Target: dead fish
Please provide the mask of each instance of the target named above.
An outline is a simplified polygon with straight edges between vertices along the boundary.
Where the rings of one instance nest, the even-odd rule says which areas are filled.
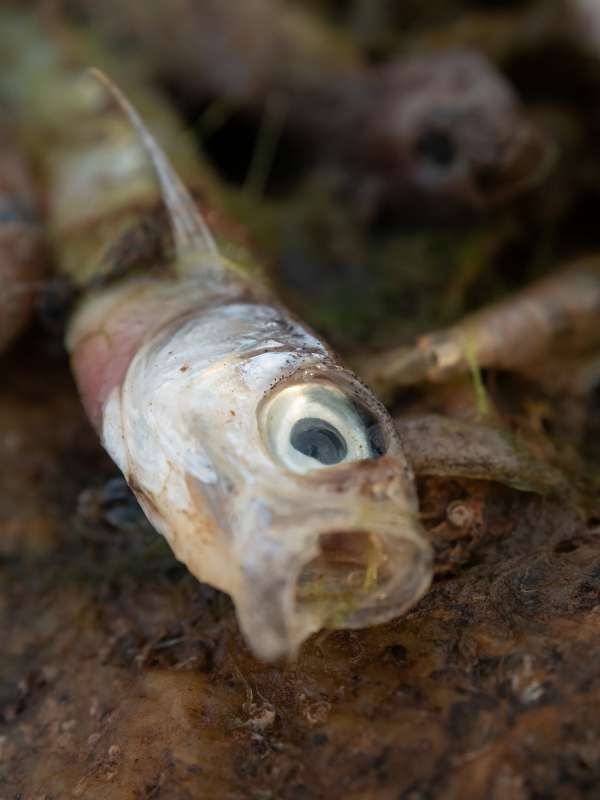
[[[34,293],[43,271],[40,226],[37,217],[37,200],[27,167],[12,135],[6,129],[0,136],[0,352],[24,329],[30,316]]]
[[[120,13],[120,4],[114,1],[78,0],[95,24],[100,20],[113,35],[136,37],[159,76],[179,85],[189,97],[215,97],[233,106],[262,111],[276,98],[290,132],[303,133],[313,143],[314,151],[343,160],[374,204],[405,212],[406,208],[445,216],[467,210],[483,211],[504,202],[542,180],[554,162],[555,147],[548,137],[529,120],[510,84],[484,56],[471,49],[451,48],[393,59],[382,66],[367,66],[361,53],[309,13],[280,0],[246,0],[244,4],[185,0],[175,8],[166,0],[128,3],[128,15]],[[164,49],[165,29],[176,46]]]
[[[355,158],[363,156],[372,175],[386,176],[382,189],[389,204],[422,208],[434,199],[441,215],[445,205],[482,211],[506,201],[540,181],[548,174],[556,155],[555,147],[524,113],[515,91],[485,57],[472,50],[457,48],[406,57],[372,70],[369,108],[362,121]]]
[[[324,626],[357,628],[383,622],[405,611],[427,590],[431,576],[431,552],[421,532],[413,478],[390,416],[369,390],[335,358],[330,349],[224,254],[187,189],[129,101],[112,86],[137,135],[111,110],[107,89],[75,69],[73,55],[40,36],[34,38],[36,63],[45,65],[28,86],[21,66],[14,67],[11,96],[29,100],[27,128],[48,187],[50,231],[59,268],[77,281],[83,296],[68,328],[67,345],[83,403],[105,447],[124,474],[149,519],[195,576],[232,595],[240,624],[252,650],[265,660],[294,654],[305,637]],[[163,199],[172,229],[174,253],[171,259],[149,261],[153,269],[130,268],[129,235],[158,197]],[[27,25],[11,31],[13,57],[27,59],[18,31],[32,44],[32,29]],[[174,142],[177,138],[165,114],[148,102],[149,112]],[[129,267],[122,275],[115,262]]]
[[[294,652],[308,635],[324,626],[360,627],[389,619],[412,605],[428,586],[430,558],[416,519],[417,508],[411,474],[388,414],[356,377],[342,367],[323,343],[272,300],[261,297],[224,261],[193,202],[134,110],[121,98],[153,161],[172,223],[178,267],[188,277],[166,287],[142,279],[85,302],[73,321],[67,342],[84,401],[100,431],[104,445],[124,473],[153,525],[166,536],[174,551],[196,576],[233,596],[241,625],[254,651],[267,660]]]

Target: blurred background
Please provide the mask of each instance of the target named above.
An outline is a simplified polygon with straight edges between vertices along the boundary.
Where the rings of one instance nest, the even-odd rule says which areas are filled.
[[[75,290],[58,270],[43,227],[49,200],[26,154],[32,132],[23,135],[8,83],[0,77],[0,192],[18,187],[19,204],[0,203],[0,232],[9,242],[16,218],[31,271],[0,273],[0,366],[0,797],[38,800],[91,799],[370,800],[524,800],[597,798],[600,779],[600,662],[598,501],[600,402],[597,336],[583,356],[546,351],[532,371],[473,369],[466,379],[391,392],[389,399],[417,475],[423,521],[436,553],[436,579],[431,591],[409,616],[367,631],[323,632],[306,643],[294,664],[264,665],[255,660],[243,644],[229,598],[193,579],[151,528],[83,415],[64,352],[63,333]],[[3,3],[0,7],[0,65],[9,64],[11,49],[42,62],[45,40],[76,48],[87,65],[102,50],[118,80],[149,85],[182,120],[182,137],[198,146],[202,177],[232,228],[287,304],[353,364],[365,364],[377,352],[407,345],[527,286],[600,248],[600,1],[588,0],[67,0]],[[14,38],[15,19],[34,19],[42,38]],[[47,111],[60,127],[61,112]]]
[[[597,9],[585,0],[490,2],[318,2],[255,0],[228,3],[206,0],[149,3],[83,0],[49,5],[47,13],[84,27],[167,93],[230,195],[230,212],[249,229],[289,301],[342,349],[360,343],[379,346],[452,321],[465,312],[518,287],[572,256],[595,251],[597,244],[599,54]]]

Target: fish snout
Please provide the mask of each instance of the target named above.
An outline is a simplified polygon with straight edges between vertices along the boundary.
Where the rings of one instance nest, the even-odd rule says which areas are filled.
[[[348,497],[348,503],[353,504],[365,502],[383,503],[389,501],[397,504],[402,512],[409,508],[416,508],[415,492],[412,473],[407,465],[392,454],[386,454],[379,457],[340,465],[330,469],[319,471],[319,481],[324,491],[337,495],[345,493]]]
[[[331,491],[308,498],[303,513],[279,522],[264,538],[273,544],[261,554],[254,550],[251,568],[245,570],[244,601],[237,603],[241,625],[259,657],[271,660],[278,657],[294,655],[303,641],[311,634],[325,627],[337,629],[366,627],[384,622],[400,615],[417,602],[429,586],[432,570],[432,554],[421,528],[413,499],[405,493],[398,464],[389,456],[375,461],[367,461],[337,477],[337,489],[330,482]]]
[[[417,602],[429,586],[431,575],[431,551],[422,534],[416,518],[407,515],[402,519],[395,517],[389,518],[375,510],[370,510],[355,524],[326,530],[317,535],[317,554],[306,560],[298,574],[295,589],[296,614],[319,621],[316,627],[359,628],[381,623],[400,615]]]

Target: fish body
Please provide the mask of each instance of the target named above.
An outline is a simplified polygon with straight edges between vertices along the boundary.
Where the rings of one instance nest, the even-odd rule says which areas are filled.
[[[230,593],[236,602],[240,622],[255,650],[266,659],[293,652],[308,634],[324,625],[359,626],[388,619],[411,604],[428,582],[428,549],[418,533],[417,506],[411,475],[395,433],[386,415],[360,383],[338,364],[325,345],[276,305],[259,303],[246,296],[206,296],[195,283],[173,286],[162,298],[173,305],[161,314],[157,331],[145,329],[138,340],[126,339],[131,357],[120,375],[110,372],[119,361],[112,349],[103,351],[110,385],[87,387],[87,370],[93,367],[92,381],[97,381],[98,358],[94,350],[103,334],[80,312],[71,329],[70,344],[75,372],[84,397],[105,397],[94,412],[104,445],[122,470],[154,526],[165,535],[176,555],[201,579]],[[356,452],[338,466],[326,467],[290,445],[292,425],[307,419],[337,430],[346,441],[360,432]],[[345,560],[328,554],[314,579],[302,571],[320,556],[320,546],[339,537],[339,545],[352,548],[354,534],[360,547]],[[365,585],[371,539],[384,551],[380,577],[372,587]],[[145,317],[144,289],[154,296],[154,286],[135,286],[127,318]],[[302,598],[319,581],[327,583],[322,598]],[[290,421],[280,422],[274,405],[282,402],[289,405]],[[370,442],[374,423],[386,456]],[[113,338],[117,351],[124,339]],[[283,449],[276,437],[287,436]]]
[[[74,375],[90,418],[106,448],[124,474],[146,514],[195,576],[231,594],[243,632],[255,653],[266,659],[293,654],[308,635],[322,627],[360,627],[384,621],[404,611],[426,591],[431,576],[431,554],[420,528],[414,482],[392,422],[382,405],[315,335],[277,302],[276,298],[229,257],[222,239],[215,239],[184,184],[136,109],[107,79],[86,76],[82,57],[29,20],[18,19],[11,38],[13,72],[4,71],[5,91],[23,111],[27,139],[47,186],[50,230],[59,269],[79,288],[81,298],[66,335]],[[136,233],[161,202],[172,233],[169,255],[163,245],[138,252]],[[178,143],[177,129],[159,101],[141,94],[141,104],[165,139]],[[184,178],[198,180],[201,169],[187,151],[178,155]]]

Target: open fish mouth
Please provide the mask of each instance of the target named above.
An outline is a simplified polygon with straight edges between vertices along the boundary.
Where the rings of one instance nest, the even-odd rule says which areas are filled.
[[[295,555],[284,554],[282,560],[267,567],[264,562],[248,571],[242,593],[243,601],[238,604],[241,627],[258,657],[269,660],[287,656],[295,657],[300,646],[308,636],[324,628],[341,629],[358,629],[386,622],[400,615],[415,604],[429,588],[432,572],[432,553],[415,516],[390,515],[378,520],[372,514],[368,524],[335,524],[319,532],[287,529],[288,536],[297,536],[299,540]]]
[[[302,567],[296,581],[295,602],[298,615],[316,618],[320,627],[359,628],[383,622],[402,613],[424,593],[430,582],[430,559],[428,549],[418,537],[414,539],[365,530],[332,530],[320,535],[318,541],[319,552]]]

